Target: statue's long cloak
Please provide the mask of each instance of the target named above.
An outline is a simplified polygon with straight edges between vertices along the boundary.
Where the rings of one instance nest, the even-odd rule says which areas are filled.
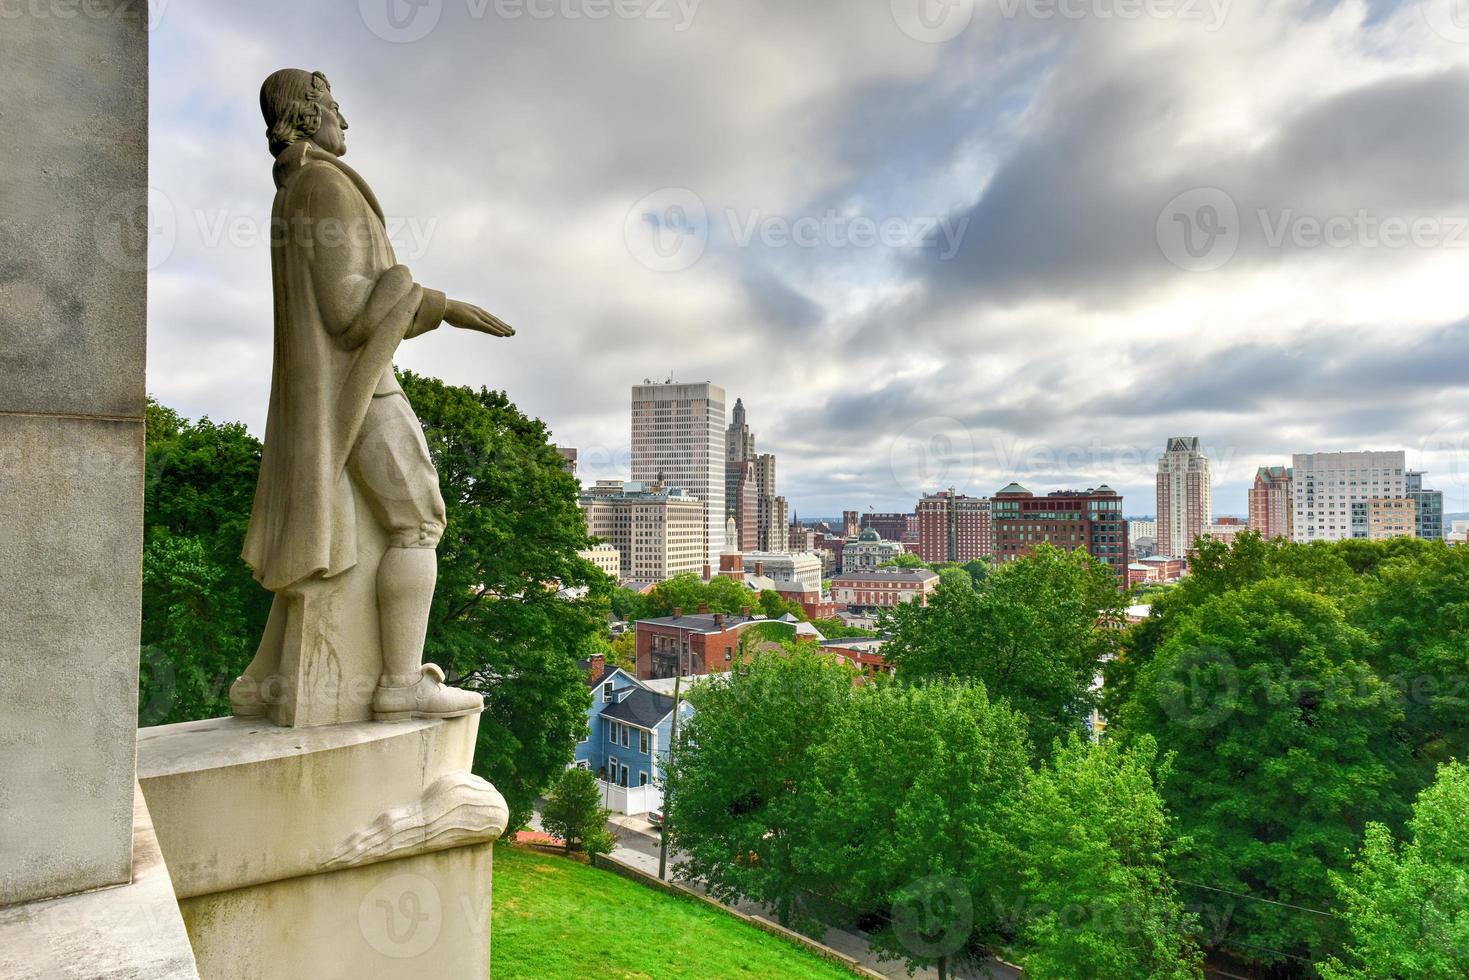
[[[347,463],[372,397],[400,392],[392,373],[392,358],[400,341],[439,326],[447,303],[443,293],[414,284],[407,267],[397,264],[376,196],[356,172],[311,142],[294,143],[277,157],[273,175],[278,189],[272,211],[272,268],[274,291],[274,364],[262,464],[242,556],[264,587],[275,592],[310,576],[332,577],[350,569],[357,561],[356,516]]]

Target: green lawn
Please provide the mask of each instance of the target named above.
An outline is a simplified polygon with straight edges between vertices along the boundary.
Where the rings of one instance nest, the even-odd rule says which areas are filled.
[[[563,978],[767,977],[774,978],[849,978],[853,975],[803,949],[702,904],[665,893],[575,861],[506,846],[494,848],[492,974],[495,980]]]

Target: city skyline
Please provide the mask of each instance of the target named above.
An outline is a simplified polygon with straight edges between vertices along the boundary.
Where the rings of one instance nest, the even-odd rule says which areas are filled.
[[[483,5],[421,4],[408,12],[441,11],[421,38],[382,38],[355,5],[167,5],[152,33],[151,151],[158,226],[149,287],[149,392],[189,416],[239,421],[263,435],[271,329],[267,232],[272,166],[255,102],[261,78],[286,63],[324,70],[351,124],[347,158],[379,192],[402,260],[424,284],[482,304],[519,330],[494,349],[443,329],[403,345],[398,364],[458,384],[500,388],[566,445],[583,447],[587,479],[626,477],[625,387],[646,376],[713,380],[760,410],[761,445],[781,457],[781,488],[794,513],[899,508],[938,488],[988,494],[1014,480],[1039,489],[1113,485],[1136,514],[1150,511],[1156,454],[1171,433],[1200,434],[1214,468],[1218,510],[1243,515],[1253,472],[1300,452],[1400,448],[1445,491],[1447,511],[1469,511],[1469,393],[1461,368],[1469,352],[1461,291],[1469,250],[1446,244],[1313,246],[1303,224],[1368,214],[1360,235],[1390,219],[1448,219],[1469,207],[1468,47],[1436,34],[1417,6],[1234,3],[1222,24],[1009,18],[981,4],[966,31],[937,44],[906,35],[886,4],[709,2],[685,25],[634,19],[500,18]],[[1238,211],[1237,240],[1219,268],[1180,268],[1158,237],[1175,198],[1214,188]],[[708,235],[697,261],[683,269],[658,268],[629,235],[647,229]],[[917,229],[913,240],[859,247],[841,223],[855,217]],[[791,65],[777,85],[732,85],[753,63]],[[926,447],[947,443],[964,461],[949,473]],[[773,233],[817,221],[809,248]],[[692,207],[707,224],[677,225]],[[692,191],[676,210],[668,189]]]

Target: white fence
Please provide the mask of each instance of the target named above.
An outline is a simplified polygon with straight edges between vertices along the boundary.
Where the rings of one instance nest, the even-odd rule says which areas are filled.
[[[662,805],[661,789],[651,784],[637,787],[623,787],[604,780],[598,780],[603,793],[603,805],[612,812],[628,815],[638,815],[661,809]]]

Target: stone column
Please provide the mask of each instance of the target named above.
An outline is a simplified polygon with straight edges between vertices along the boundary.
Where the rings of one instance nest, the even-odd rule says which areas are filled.
[[[0,185],[0,498],[0,976],[20,979],[62,977],[192,979],[198,976],[172,887],[135,774],[144,470],[144,372],[147,253],[147,4],[105,0],[99,3],[40,2],[0,10],[0,137],[6,175]]]
[[[147,221],[147,4],[72,5],[42,4],[17,8],[0,23],[0,137],[6,173],[0,194],[0,441],[0,793],[0,905],[127,882],[132,868],[134,757],[140,618]]]

